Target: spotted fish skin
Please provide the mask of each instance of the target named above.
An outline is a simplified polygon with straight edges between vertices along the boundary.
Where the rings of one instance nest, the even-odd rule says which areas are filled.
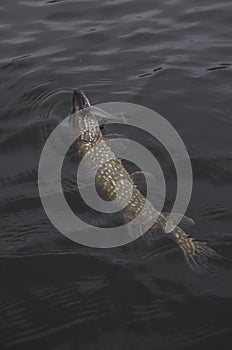
[[[83,110],[77,114],[78,128],[81,134],[77,141],[77,152],[80,159],[84,157],[90,171],[97,174],[96,175],[95,179],[97,190],[105,200],[110,201],[114,200],[120,208],[126,206],[122,213],[126,222],[130,221],[139,215],[143,208],[146,201],[146,213],[143,219],[152,221],[155,214],[157,214],[157,210],[153,206],[140,192],[122,163],[114,154],[104,139],[94,114],[87,110]],[[128,196],[132,187],[133,189],[132,194],[128,203]],[[82,117],[79,116],[81,112]],[[125,179],[128,181],[121,181]]]
[[[207,258],[220,256],[203,242],[196,241],[187,234],[177,225],[170,233],[166,233],[165,230],[167,219],[162,213],[158,213],[152,204],[141,193],[120,160],[116,157],[102,135],[100,128],[94,113],[91,112],[90,104],[82,91],[78,90],[80,94],[79,98],[82,102],[78,105],[78,109],[74,104],[72,114],[80,134],[76,144],[78,156],[81,160],[84,156],[90,172],[96,173],[95,179],[97,190],[106,201],[114,201],[120,208],[125,205],[122,214],[126,223],[134,219],[135,223],[135,231],[138,227],[139,223],[141,231],[143,223],[154,222],[154,215],[159,216],[151,229],[154,233],[157,230],[162,232],[172,238],[180,248],[183,253],[186,260],[192,270],[199,272],[206,272],[208,264]],[[130,198],[128,203],[128,194],[131,188],[133,189]],[[138,224],[135,218],[142,213]],[[146,204],[146,211],[142,210]],[[137,238],[140,234],[137,231]]]

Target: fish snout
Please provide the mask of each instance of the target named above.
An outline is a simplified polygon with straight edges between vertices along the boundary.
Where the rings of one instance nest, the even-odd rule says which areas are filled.
[[[90,103],[88,99],[82,90],[79,89],[75,89],[73,92],[73,100],[72,113],[74,113],[78,110],[81,110],[85,108],[90,107]]]

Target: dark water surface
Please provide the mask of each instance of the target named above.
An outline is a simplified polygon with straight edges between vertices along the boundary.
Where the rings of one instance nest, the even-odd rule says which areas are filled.
[[[193,194],[187,214],[197,222],[188,232],[199,240],[208,241],[211,246],[224,256],[231,257],[232,245],[232,146],[231,140],[232,130],[232,5],[231,1],[153,0],[56,1],[8,0],[0,4],[0,79],[1,83],[0,152],[0,269],[1,273],[0,302],[0,349],[96,349],[104,350],[155,349],[226,349],[231,347],[232,335],[232,271],[230,262],[224,261],[215,264],[214,275],[200,276],[191,272],[177,249],[171,242],[147,243],[142,239],[128,246],[104,251],[80,246],[65,238],[50,223],[42,207],[38,192],[37,172],[40,153],[49,134],[70,111],[71,92],[74,87],[82,87],[93,103],[123,101],[142,104],[159,112],[174,126],[184,140],[192,161],[194,176]],[[70,184],[70,191],[74,191],[68,176],[65,181]],[[164,161],[167,171],[172,166]]]

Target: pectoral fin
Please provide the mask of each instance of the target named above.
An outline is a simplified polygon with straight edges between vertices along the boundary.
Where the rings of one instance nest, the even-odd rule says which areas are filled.
[[[122,134],[107,134],[103,135],[104,140],[108,141],[106,140],[108,140],[120,138],[124,138],[122,139],[128,138],[126,135]]]
[[[145,187],[146,185],[146,177],[154,181],[156,181],[156,180],[153,174],[152,174],[148,172],[144,172],[138,171],[136,172],[135,172],[131,174],[130,175],[131,178],[136,185],[139,185]]]
[[[96,115],[98,117],[100,117],[107,120],[108,119],[112,119],[113,121],[113,119],[117,120],[119,119],[123,119],[123,116],[121,115],[115,115],[115,114],[113,115],[100,108],[96,106],[91,106],[90,109],[90,111]]]

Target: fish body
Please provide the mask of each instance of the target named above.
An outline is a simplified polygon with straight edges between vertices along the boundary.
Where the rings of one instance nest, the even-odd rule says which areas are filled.
[[[152,232],[157,230],[162,232],[172,238],[180,248],[189,266],[195,271],[205,271],[207,268],[207,258],[212,257],[217,257],[218,255],[215,251],[204,243],[195,240],[185,233],[183,229],[177,226],[169,233],[164,232],[167,221],[167,216],[162,213],[158,213],[151,202],[144,197],[123,165],[120,159],[115,156],[107,142],[105,141],[94,113],[91,110],[90,104],[84,93],[80,90],[74,90],[72,116],[74,117],[81,135],[77,140],[77,152],[80,159],[85,157],[88,164],[88,168],[94,173],[96,173],[95,180],[97,190],[106,201],[114,201],[116,207],[123,208],[122,213],[125,222],[128,222],[140,215],[139,223],[137,224],[135,219],[135,225],[134,229],[138,231],[143,229],[143,223],[154,222],[154,215],[159,216],[151,228]]]

